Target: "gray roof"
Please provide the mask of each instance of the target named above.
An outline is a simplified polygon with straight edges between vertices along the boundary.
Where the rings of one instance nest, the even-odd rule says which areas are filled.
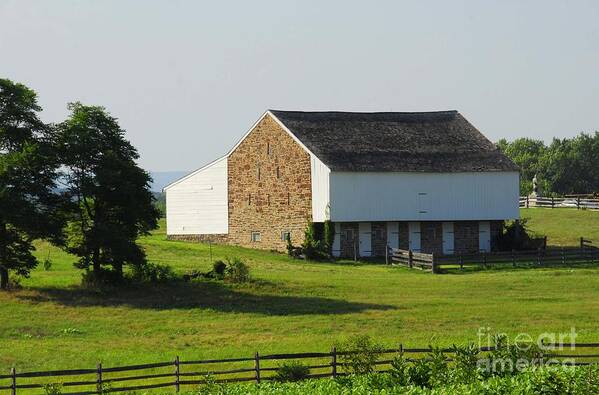
[[[333,171],[394,171],[417,172],[449,172],[518,171],[517,166],[460,114],[456,111],[422,112],[387,112],[367,113],[345,112],[307,112],[270,110],[305,146]]]

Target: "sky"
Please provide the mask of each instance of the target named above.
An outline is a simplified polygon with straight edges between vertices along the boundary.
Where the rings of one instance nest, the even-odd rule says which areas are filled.
[[[127,132],[127,138],[139,149],[141,166],[152,171],[191,171],[227,153],[266,109],[362,111],[407,111],[458,110],[490,139],[529,137],[546,140],[599,130],[599,1],[258,1],[50,1],[0,0],[0,77],[26,84],[38,93],[45,122],[60,122],[68,116],[67,103],[75,101],[105,106]]]

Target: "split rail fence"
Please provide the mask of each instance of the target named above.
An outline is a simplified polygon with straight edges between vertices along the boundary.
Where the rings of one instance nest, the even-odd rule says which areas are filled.
[[[390,249],[391,260],[392,264],[432,271],[434,273],[440,273],[445,269],[458,268],[462,271],[465,266],[483,268],[489,268],[497,265],[517,267],[522,266],[534,266],[538,267],[556,265],[562,266],[599,263],[599,248],[594,247],[592,241],[581,238],[579,247],[546,247],[535,250],[490,252],[483,252],[467,254],[439,255],[440,254],[415,252],[410,250]]]
[[[310,370],[309,378],[337,377],[347,374],[343,357],[356,352],[341,352],[333,348],[330,352],[316,352],[260,355],[257,351],[253,357],[186,361],[176,358],[171,361],[119,367],[104,367],[100,363],[93,369],[81,369],[29,372],[20,372],[13,368],[9,374],[0,375],[0,394],[43,394],[49,385],[57,385],[61,387],[63,395],[87,395],[169,388],[174,392],[179,392],[182,386],[196,386],[208,383],[259,382],[274,380],[280,361],[309,361],[304,363]],[[573,351],[569,348],[563,349],[551,344],[544,345],[554,351],[543,356],[547,363],[555,363],[581,366],[599,363],[599,343],[575,344]],[[410,362],[423,357],[432,350],[428,348],[408,348],[400,344],[399,348],[383,350],[375,364],[379,372],[389,371],[393,358],[400,353]],[[479,347],[481,359],[495,347]],[[443,350],[451,362],[452,349],[448,348]],[[137,372],[132,375],[125,372]],[[207,382],[207,375],[212,378]]]
[[[595,198],[583,197],[578,196],[570,197],[562,197],[558,198],[552,197],[539,197],[535,198],[526,196],[521,196],[519,200],[519,208],[566,208],[589,209],[599,209],[599,199]]]

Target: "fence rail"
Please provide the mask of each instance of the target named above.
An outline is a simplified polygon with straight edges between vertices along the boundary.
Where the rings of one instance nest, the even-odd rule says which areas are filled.
[[[431,271],[435,273],[440,273],[444,267],[449,268],[458,267],[462,271],[466,265],[485,268],[496,265],[510,265],[514,267],[524,264],[528,266],[569,265],[599,263],[599,248],[594,247],[592,241],[581,237],[579,247],[546,247],[546,240],[543,247],[535,250],[468,253],[459,253],[450,255],[416,252],[410,250],[390,249],[391,263]]]
[[[13,395],[36,392],[43,394],[46,384],[56,384],[62,386],[64,395],[87,395],[164,388],[170,387],[174,392],[179,392],[181,387],[206,383],[205,376],[210,375],[214,382],[220,383],[269,381],[275,379],[278,368],[273,362],[297,360],[310,360],[305,366],[311,371],[307,378],[333,377],[348,374],[344,368],[348,365],[339,359],[356,351],[337,351],[334,346],[330,352],[313,352],[261,355],[257,352],[251,357],[187,361],[181,360],[177,356],[173,361],[105,368],[99,363],[95,369],[80,369],[28,372],[19,372],[13,367],[8,374],[0,375],[0,394],[9,394]],[[544,355],[561,363],[584,365],[599,363],[599,343],[575,344],[575,349],[558,349],[557,345],[543,344],[549,350],[554,349],[558,350]],[[386,349],[382,351],[376,364],[378,372],[388,371],[394,354],[402,353],[408,361],[415,361],[424,354],[430,352],[431,348],[409,348],[401,344],[395,349]],[[492,351],[496,347],[479,347],[479,355]],[[443,352],[447,353],[451,362],[452,348],[444,348]],[[119,375],[131,371],[140,372],[135,375]],[[585,349],[593,349],[594,351],[584,353]],[[197,370],[198,365],[204,368]],[[213,368],[206,368],[207,364]]]
[[[535,197],[521,196],[519,200],[519,208],[561,208],[594,209],[599,209],[599,199],[595,198],[583,197],[578,196],[572,197]]]

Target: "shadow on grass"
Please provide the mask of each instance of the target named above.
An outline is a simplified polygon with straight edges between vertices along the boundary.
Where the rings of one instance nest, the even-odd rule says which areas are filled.
[[[254,293],[252,289],[236,288],[219,282],[205,281],[184,282],[180,281],[168,284],[160,285],[129,286],[124,288],[114,288],[102,290],[92,290],[79,287],[62,288],[54,287],[35,287],[36,294],[18,295],[21,299],[34,303],[52,302],[73,307],[90,307],[94,306],[105,307],[126,306],[141,309],[209,309],[222,312],[245,313],[252,313],[278,316],[324,314],[342,314],[353,313],[369,310],[388,310],[397,308],[390,305],[363,303],[320,297],[267,294],[258,292]],[[258,283],[256,286],[269,288],[268,284]]]

